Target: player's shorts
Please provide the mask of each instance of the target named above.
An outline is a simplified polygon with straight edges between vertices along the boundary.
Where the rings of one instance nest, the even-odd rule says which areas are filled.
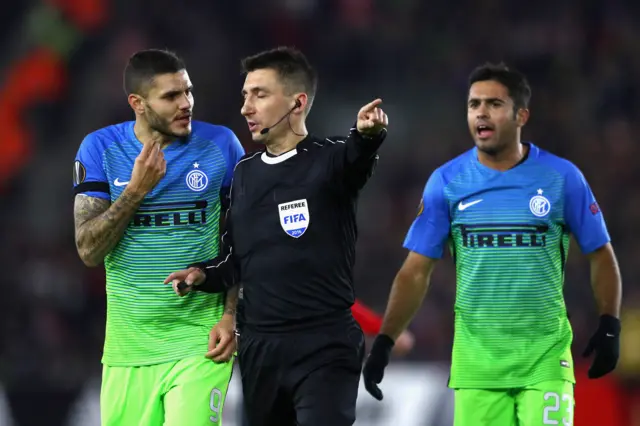
[[[124,367],[104,366],[103,370],[100,400],[102,426],[210,426],[221,425],[223,406],[232,372],[233,360],[227,363],[217,364],[202,355],[188,358],[179,361],[147,366],[133,367]]]
[[[355,410],[364,350],[364,336],[358,324],[354,322],[343,327],[283,335],[253,334],[245,328],[239,337],[238,358],[242,376],[244,411],[247,418],[246,424],[253,426],[279,426],[288,425],[311,426],[351,426],[355,421]]]
[[[574,386],[571,382],[561,380],[557,381],[549,381],[518,389],[495,390],[455,389],[454,426],[537,426],[551,424],[569,426],[573,425],[574,411]]]

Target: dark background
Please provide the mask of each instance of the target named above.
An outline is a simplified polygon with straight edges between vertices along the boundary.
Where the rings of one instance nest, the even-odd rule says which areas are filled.
[[[621,395],[634,395],[633,383],[640,364],[640,335],[634,315],[640,307],[637,278],[640,267],[640,178],[638,132],[640,124],[640,3],[618,0],[512,2],[504,0],[253,0],[217,1],[34,0],[11,3],[2,8],[0,96],[0,230],[0,292],[0,380],[12,405],[16,424],[62,424],[69,404],[84,384],[99,377],[105,314],[103,269],[86,269],[76,255],[73,237],[71,177],[74,155],[84,135],[98,128],[133,118],[120,84],[126,58],[141,48],[170,48],[184,57],[195,88],[195,118],[232,127],[248,151],[255,150],[240,111],[242,78],[238,61],[244,56],[285,43],[302,49],[320,72],[319,92],[309,119],[309,131],[320,134],[346,134],[360,105],[381,96],[390,119],[390,134],[380,153],[378,170],[362,195],[359,213],[360,234],[355,282],[359,298],[380,312],[384,309],[390,284],[406,253],[401,244],[414,216],[424,183],[435,167],[473,146],[465,124],[466,75],[479,63],[504,60],[528,74],[533,90],[530,119],[523,138],[575,162],[586,175],[605,215],[622,270],[625,287],[623,357],[616,379],[625,386]],[[456,277],[450,258],[437,266],[429,296],[411,327],[418,342],[408,361],[449,361]],[[580,353],[597,322],[586,261],[573,244],[566,272],[566,297],[575,333],[576,354]]]

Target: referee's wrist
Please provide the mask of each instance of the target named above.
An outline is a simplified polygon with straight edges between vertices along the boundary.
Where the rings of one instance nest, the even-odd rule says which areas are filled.
[[[379,140],[384,138],[386,134],[386,130],[385,128],[381,129],[378,133],[374,134],[370,134],[364,133],[357,129],[355,131],[359,137],[365,140],[373,141],[375,140]]]

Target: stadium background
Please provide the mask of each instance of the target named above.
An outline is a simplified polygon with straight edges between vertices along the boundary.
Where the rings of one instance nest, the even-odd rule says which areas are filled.
[[[524,132],[524,137],[575,162],[586,174],[605,214],[621,265],[625,285],[622,360],[616,374],[597,382],[587,381],[579,354],[597,323],[587,265],[574,244],[567,267],[566,296],[575,333],[575,349],[578,374],[576,425],[639,425],[640,323],[640,288],[634,280],[640,270],[640,170],[638,166],[640,119],[640,2],[613,0],[511,2],[504,0],[256,0],[175,2],[166,0],[24,0],[2,8],[0,95],[0,267],[3,272],[0,282],[0,425],[95,426],[104,322],[104,282],[102,269],[86,269],[76,255],[73,239],[71,175],[74,155],[84,135],[102,126],[133,118],[121,88],[122,69],[129,55],[140,48],[172,48],[185,58],[195,89],[195,118],[227,125],[235,131],[248,151],[255,149],[241,116],[239,58],[282,43],[298,46],[308,55],[320,72],[319,94],[309,119],[310,131],[320,134],[346,133],[360,105],[380,95],[390,118],[390,136],[382,149],[378,171],[362,195],[359,213],[360,234],[356,282],[359,298],[376,309],[383,311],[391,281],[405,254],[401,241],[414,216],[424,182],[435,167],[472,146],[465,123],[466,76],[473,67],[487,60],[506,60],[528,74],[533,90],[531,120]],[[452,334],[452,306],[455,288],[453,267],[449,259],[438,265],[429,297],[411,327],[418,340],[414,352],[404,360],[396,360],[384,384],[388,398],[380,405],[362,391],[357,425],[377,425],[393,420],[404,425],[450,426],[451,394],[445,387]],[[233,382],[226,412],[227,426],[237,424],[238,384]]]

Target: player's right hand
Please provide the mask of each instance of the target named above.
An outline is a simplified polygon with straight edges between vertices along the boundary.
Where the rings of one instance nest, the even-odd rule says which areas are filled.
[[[372,348],[363,368],[363,377],[366,390],[375,398],[379,401],[383,399],[383,394],[378,386],[381,382],[384,376],[384,371],[389,362],[391,351],[394,345],[394,341],[388,336],[383,334],[379,334],[374,341]]]
[[[140,195],[145,195],[151,191],[166,174],[166,161],[160,144],[152,141],[144,144],[142,150],[136,159],[134,165],[130,180],[128,185],[127,190]]]
[[[192,291],[194,287],[203,284],[206,279],[206,275],[202,269],[195,267],[190,267],[190,268],[171,273],[165,280],[163,284],[171,284],[176,294],[181,297]]]
[[[235,326],[234,317],[229,315],[225,314],[217,324],[211,330],[209,338],[208,352],[205,356],[217,363],[228,362],[231,358],[236,350],[237,342],[235,336]]]

